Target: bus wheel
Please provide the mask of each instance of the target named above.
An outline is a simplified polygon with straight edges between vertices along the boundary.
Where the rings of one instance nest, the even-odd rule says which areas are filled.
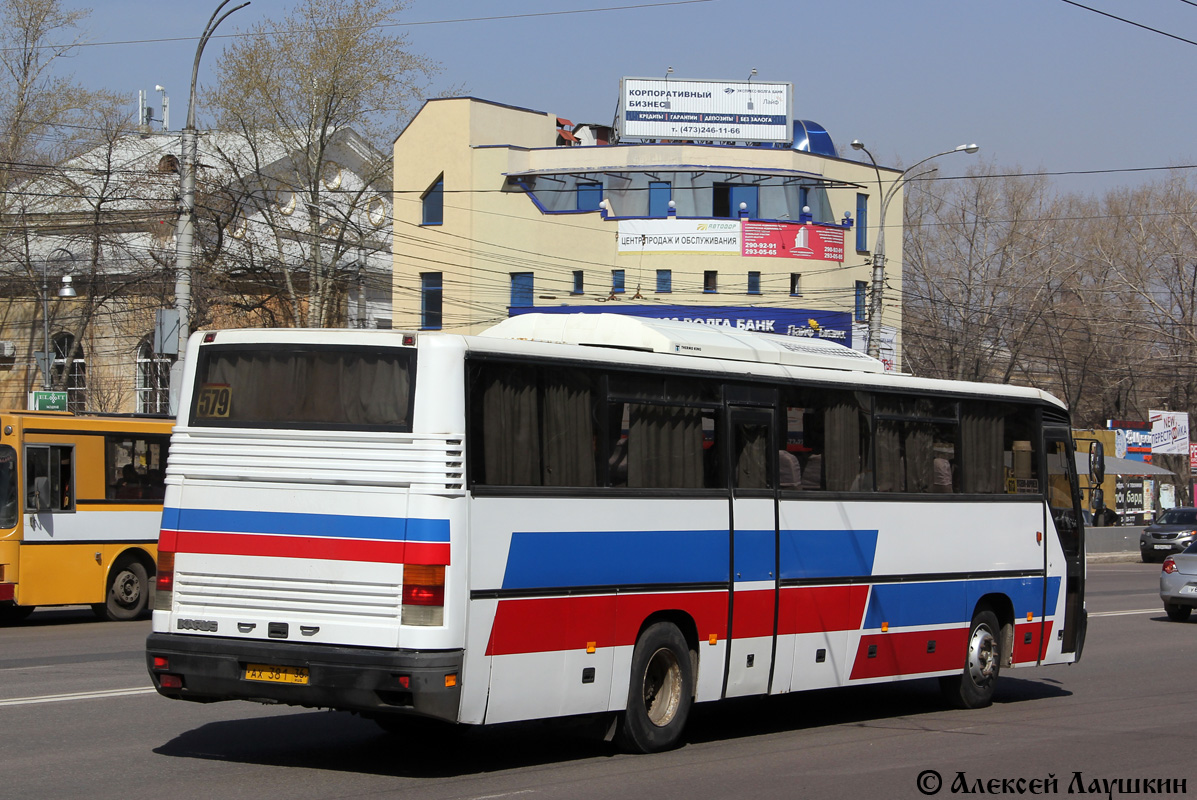
[[[12,624],[23,620],[30,616],[36,606],[24,606],[9,602],[0,603],[0,624]]]
[[[148,604],[149,582],[145,567],[136,560],[130,560],[117,565],[112,573],[105,603],[92,605],[94,613],[103,620],[124,621],[136,619],[144,612]]]
[[[689,649],[680,631],[673,624],[662,622],[651,625],[641,636],[633,650],[630,688],[626,710],[621,723],[618,738],[621,745],[629,750],[646,753],[669,749],[678,745],[693,700],[694,678]]]
[[[989,610],[982,610],[974,616],[970,628],[965,665],[960,675],[940,678],[940,690],[950,705],[957,708],[981,708],[991,704],[1000,669],[1000,663],[1002,650],[1001,629],[995,614]]]

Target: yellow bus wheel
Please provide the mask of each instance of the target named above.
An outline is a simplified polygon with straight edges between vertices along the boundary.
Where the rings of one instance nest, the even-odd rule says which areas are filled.
[[[93,610],[100,619],[118,621],[134,620],[147,609],[149,594],[149,581],[145,567],[138,560],[129,560],[118,563],[113,569],[111,573],[106,602],[93,605]]]

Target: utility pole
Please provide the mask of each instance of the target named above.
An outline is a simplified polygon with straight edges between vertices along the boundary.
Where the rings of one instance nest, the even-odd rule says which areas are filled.
[[[211,17],[199,41],[194,59],[186,124],[181,133],[180,206],[176,237],[176,272],[175,303],[178,314],[177,357],[171,369],[170,392],[170,414],[177,414],[182,386],[187,340],[190,330],[190,308],[195,209],[195,181],[198,135],[195,123],[196,91],[200,60],[205,47],[218,25],[234,12],[249,5],[248,0],[234,7],[218,18],[221,11],[231,0],[222,0]]]
[[[886,261],[885,248],[885,238],[886,218],[890,202],[907,182],[932,172],[934,168],[915,174],[914,170],[933,159],[956,152],[975,154],[980,148],[975,143],[962,145],[924,158],[900,173],[881,197],[880,217],[876,224],[877,234],[872,260],[873,267],[871,300],[868,318],[868,333],[867,354],[874,358],[880,358],[881,323]],[[877,163],[871,153],[860,140],[852,140],[851,145],[853,149],[862,150],[870,159],[877,175],[879,194],[882,190],[881,177]]]

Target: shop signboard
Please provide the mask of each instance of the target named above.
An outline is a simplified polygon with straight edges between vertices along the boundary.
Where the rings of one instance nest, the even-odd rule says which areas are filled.
[[[663,306],[635,305],[620,301],[612,301],[601,305],[534,307],[512,307],[509,312],[514,316],[530,313],[615,313],[646,318],[675,320],[713,326],[791,336],[823,339],[852,347],[852,330],[851,315],[846,312],[835,312],[807,309],[742,307],[730,306]]]
[[[661,219],[621,219],[618,224],[618,252],[623,253],[656,253],[721,254],[740,255],[742,238],[740,221],[727,219],[680,219],[673,217]]]
[[[1131,460],[1150,463],[1151,459],[1151,432],[1150,423],[1142,421],[1122,420],[1107,420],[1107,428],[1116,432],[1116,445],[1115,456]]]

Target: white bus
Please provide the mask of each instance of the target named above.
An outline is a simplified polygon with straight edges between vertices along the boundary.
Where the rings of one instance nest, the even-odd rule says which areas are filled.
[[[481,336],[395,331],[228,330],[195,334],[189,346],[187,378],[171,448],[148,668],[161,695],[198,702],[239,699],[356,711],[398,730],[404,714],[475,724],[602,714],[629,750],[654,751],[678,745],[692,702],[937,676],[949,701],[964,708],[989,704],[1000,669],[1077,661],[1085,635],[1083,527],[1069,418],[1061,402],[1038,390],[887,375],[877,361],[833,343],[618,315],[529,315],[508,319]]]

